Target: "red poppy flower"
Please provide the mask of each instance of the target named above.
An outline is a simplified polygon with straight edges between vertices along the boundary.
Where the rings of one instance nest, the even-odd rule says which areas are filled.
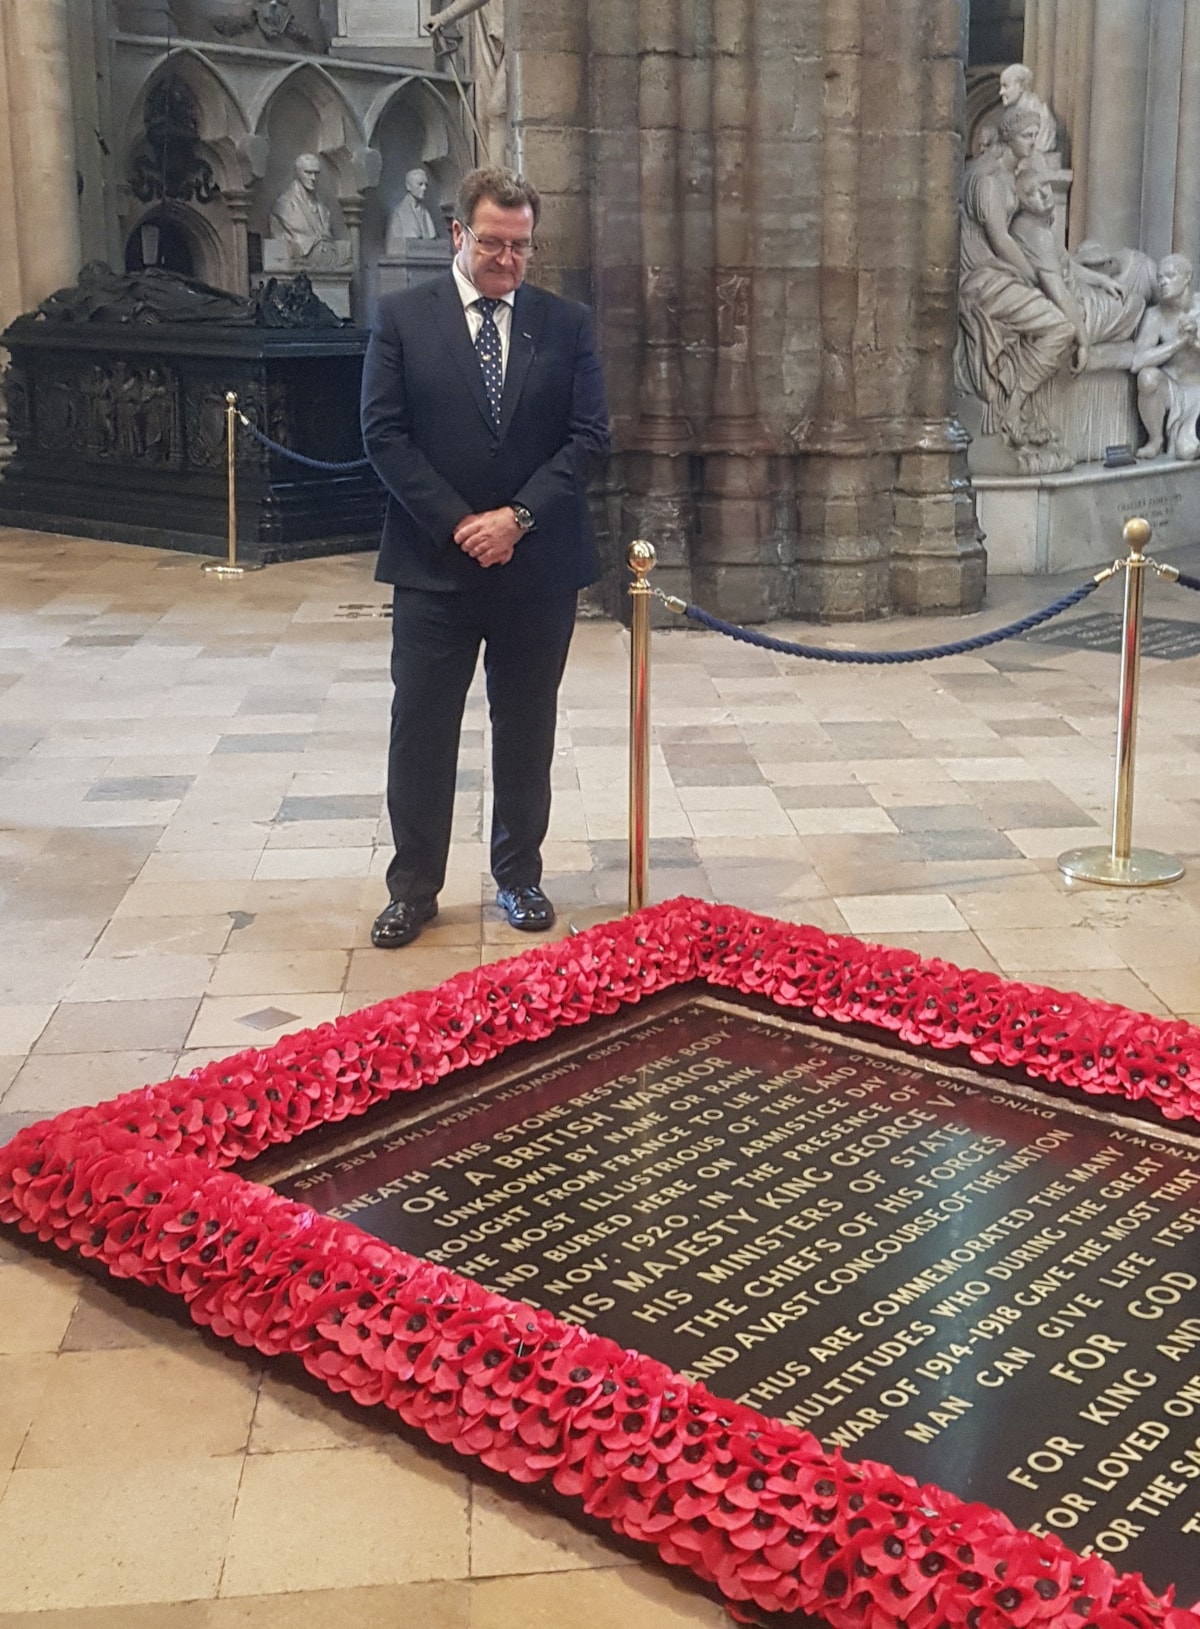
[[[526,1042],[694,977],[847,1022],[870,1022],[920,1047],[967,1047],[979,1062],[1013,1066],[1086,1092],[1150,1098],[1171,1119],[1200,1108],[1200,1036],[1188,1026],[874,946],[726,908],[681,899],[507,963],[465,972],[434,991],[402,996],[362,1012],[22,1132],[0,1154],[0,1219],[106,1262],[113,1272],[182,1293],[196,1321],[266,1354],[292,1350],[329,1385],[367,1405],[382,1403],[411,1424],[525,1483],[549,1477],[557,1489],[720,1588],[727,1599],[775,1611],[805,1610],[840,1629],[1015,1629],[1121,1623],[1123,1629],[1200,1629],[1197,1620],[1095,1557],[1083,1562],[1058,1541],[1018,1533],[1003,1516],[869,1463],[824,1454],[812,1436],[721,1400],[656,1363],[458,1278],[225,1172],[238,1160]]]

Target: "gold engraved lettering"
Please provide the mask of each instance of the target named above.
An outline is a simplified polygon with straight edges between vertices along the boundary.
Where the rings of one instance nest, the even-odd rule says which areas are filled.
[[[1200,1344],[1200,1318],[1190,1317],[1184,1319],[1155,1349],[1161,1355],[1176,1363],[1191,1355]]]
[[[1011,1376],[1020,1372],[1035,1358],[1035,1354],[1024,1348],[1015,1346],[1006,1349],[1000,1356],[996,1357],[988,1367],[977,1372],[975,1378],[978,1385],[990,1390],[1001,1388]]]
[[[745,1304],[733,1301],[722,1296],[674,1326],[676,1332],[703,1339],[705,1334],[736,1320],[749,1311],[749,1307]]]
[[[861,1331],[852,1331],[845,1325],[840,1325],[815,1345],[809,1347],[810,1354],[817,1362],[824,1363],[863,1339]]]
[[[929,1411],[923,1420],[917,1421],[905,1428],[904,1435],[924,1445],[932,1441],[975,1406],[971,1401],[952,1394],[941,1401],[938,1407]]]
[[[887,1416],[874,1407],[863,1407],[844,1421],[841,1425],[825,1434],[821,1439],[824,1446],[830,1450],[836,1447],[849,1448],[878,1426],[886,1423]]]
[[[1161,1515],[1186,1489],[1186,1483],[1173,1481],[1163,1473],[1156,1476],[1132,1499],[1126,1505],[1126,1510],[1154,1519]]]
[[[662,1290],[661,1294],[643,1303],[640,1307],[633,1310],[632,1316],[645,1323],[658,1324],[675,1315],[680,1309],[693,1303],[694,1297],[690,1291],[677,1287],[669,1287]]]
[[[1146,1271],[1155,1265],[1158,1258],[1152,1256],[1148,1257],[1136,1252],[1132,1252],[1117,1263],[1110,1266],[1107,1273],[1099,1278],[1099,1283],[1112,1288],[1123,1288],[1137,1279]]]
[[[1175,1219],[1158,1230],[1153,1236],[1151,1242],[1166,1248],[1171,1248],[1200,1229],[1200,1207],[1191,1207],[1181,1212]],[[1156,1190],[1155,1198],[1159,1196],[1164,1190]],[[1190,1176],[1194,1173],[1181,1173],[1181,1176]]]

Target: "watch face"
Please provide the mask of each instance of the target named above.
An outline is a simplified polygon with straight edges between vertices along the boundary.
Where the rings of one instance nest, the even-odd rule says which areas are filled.
[[[527,508],[521,505],[511,505],[512,509],[518,525],[524,530],[530,530],[533,525],[533,516]]]

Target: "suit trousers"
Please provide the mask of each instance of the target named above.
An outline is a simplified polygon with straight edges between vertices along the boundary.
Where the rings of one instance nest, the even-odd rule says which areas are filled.
[[[485,581],[476,588],[447,592],[395,587],[391,673],[394,688],[388,766],[388,807],[396,852],[386,875],[391,899],[422,903],[435,899],[443,886],[450,843],[461,724],[466,698],[482,645],[492,736],[493,812],[490,867],[499,888],[538,885],[542,875],[541,847],[549,822],[557,697],[574,628],[577,594],[570,588],[530,598]]]

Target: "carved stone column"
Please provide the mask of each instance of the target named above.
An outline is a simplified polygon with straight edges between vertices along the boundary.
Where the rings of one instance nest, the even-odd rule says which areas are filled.
[[[1142,0],[1095,0],[1088,148],[1089,181],[1085,235],[1115,245],[1140,245],[1146,109],[1146,88],[1149,65],[1152,9]]]
[[[987,569],[967,466],[967,436],[948,411],[954,396],[954,350],[957,334],[958,236],[957,202],[961,175],[962,92],[958,64],[961,43],[953,7],[944,6],[940,20],[921,7],[928,28],[925,66],[920,76],[931,115],[914,154],[920,211],[910,242],[913,271],[907,293],[919,321],[914,336],[912,408],[917,421],[900,455],[894,510],[894,530],[891,554],[891,597],[895,608],[912,612],[961,611],[982,604]]]
[[[702,8],[674,0],[591,0],[570,8],[551,0],[507,0],[517,152],[548,198],[537,279],[585,297],[584,259],[571,259],[581,217],[590,220],[590,267],[618,446],[605,505],[614,542],[644,532],[660,550],[662,586],[690,592],[724,614],[755,620],[792,611],[822,618],[880,616],[893,609],[964,609],[979,603],[983,565],[957,431],[950,418],[966,0],[714,0]]]
[[[628,0],[589,0],[586,9],[592,190],[590,206],[595,302],[615,430],[616,452],[610,468],[610,547],[617,570],[607,589],[607,605],[620,615],[626,608],[621,550],[632,537],[646,536],[659,552],[658,584],[668,590],[689,596],[694,523],[692,403],[687,392],[696,384],[694,366],[684,380],[689,351],[682,334],[695,304],[695,278],[703,274],[691,253],[692,189],[703,186],[708,161],[702,145],[688,148],[686,167],[680,163],[685,130],[698,122],[693,98],[684,93],[684,76],[698,67],[688,50],[690,11],[677,0],[652,0],[640,6]]]
[[[830,619],[975,608],[982,598],[985,564],[964,464],[965,439],[950,417],[957,264],[956,200],[961,166],[965,8],[956,0],[835,0],[826,7],[821,187],[820,382],[814,422],[800,426],[800,531],[796,577],[796,610]]]
[[[0,329],[47,294],[73,281],[81,262],[69,48],[70,0],[0,0],[0,220],[6,224],[0,235]],[[7,354],[0,349],[0,466],[10,457],[3,385]]]
[[[1035,86],[1064,122],[1068,135],[1068,157],[1073,173],[1068,232],[1071,244],[1090,237],[1141,248],[1159,258],[1171,248],[1195,256],[1200,253],[1200,0],[1067,0],[1026,0],[1026,59],[1034,73]]]
[[[622,511],[622,537],[646,536],[659,551],[666,571],[662,586],[679,581],[689,565],[695,521],[689,452],[694,448],[692,416],[686,411],[681,350],[681,324],[684,298],[683,229],[680,206],[681,0],[663,0],[638,8],[637,126],[639,146],[639,233],[642,249],[641,302],[641,349],[635,418],[625,463],[627,491]]]
[[[247,294],[249,289],[248,223],[253,200],[253,196],[249,189],[226,187],[222,194],[229,216],[232,229],[231,245],[232,263],[227,269],[228,287],[239,294]]]
[[[68,22],[71,0],[2,0],[0,14],[0,179],[8,169],[5,201],[13,213],[4,212],[9,250],[0,249],[9,274],[0,279],[0,327],[59,287],[72,282],[80,267],[80,232],[72,109]]]
[[[353,269],[351,284],[351,313],[360,326],[367,326],[368,314],[365,309],[364,276],[361,236],[361,228],[365,201],[361,195],[338,200],[351,245],[351,262]]]
[[[709,311],[715,315],[715,353],[708,420],[705,431],[694,579],[697,597],[704,603],[722,603],[724,614],[738,620],[761,621],[791,610],[793,539],[785,523],[781,536],[769,442],[758,416],[753,330],[756,299],[759,171],[758,144],[773,122],[762,78],[756,9],[751,0],[718,0],[714,8],[714,52],[709,83],[713,156],[711,193],[713,266],[706,294]]]
[[[1200,260],[1200,0],[1185,0],[1181,61],[1181,79],[1172,239],[1174,249],[1189,255],[1195,261]]]

